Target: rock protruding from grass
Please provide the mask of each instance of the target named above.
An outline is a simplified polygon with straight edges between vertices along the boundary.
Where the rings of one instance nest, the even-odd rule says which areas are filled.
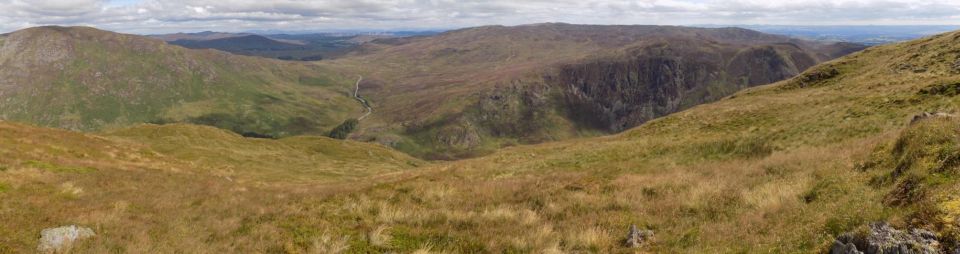
[[[951,83],[938,84],[923,88],[918,92],[921,96],[922,95],[945,96],[952,97],[960,94],[960,82],[953,82]]]
[[[959,58],[953,63],[952,68],[952,73],[957,74],[955,73],[960,73],[960,58]]]
[[[829,69],[818,70],[805,73],[801,76],[800,81],[805,85],[817,83],[826,80],[833,78],[840,74],[838,70],[834,68],[827,68]]]
[[[940,244],[935,233],[922,229],[913,229],[908,232],[896,229],[884,222],[871,223],[868,228],[857,231],[845,233],[837,238],[830,250],[830,254],[889,254],[893,253],[900,254],[933,254],[942,253]]]
[[[45,229],[41,231],[41,236],[37,250],[41,253],[65,253],[70,249],[75,241],[76,241],[96,236],[93,230],[89,228],[81,227],[74,225]]]
[[[654,235],[653,231],[649,230],[639,230],[635,225],[631,225],[630,229],[624,243],[625,246],[631,248],[638,248],[651,239]]]
[[[948,118],[955,117],[956,115],[948,113],[940,112],[923,112],[923,113],[915,115],[911,120],[910,124],[914,124],[920,121],[925,119],[941,117]]]

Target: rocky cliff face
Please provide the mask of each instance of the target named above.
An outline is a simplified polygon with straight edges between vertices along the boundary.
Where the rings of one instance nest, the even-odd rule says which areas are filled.
[[[634,127],[652,119],[704,103],[714,101],[748,87],[771,83],[794,76],[820,61],[815,54],[794,45],[771,45],[744,47],[718,43],[706,44],[690,41],[679,40],[668,43],[658,43],[630,49],[623,55],[615,57],[602,56],[576,63],[560,65],[544,74],[541,80],[515,80],[474,96],[475,102],[451,122],[436,122],[431,125],[436,129],[434,147],[449,147],[445,151],[467,151],[480,148],[491,139],[508,139],[523,143],[535,143],[578,136],[583,132],[598,133],[613,133]],[[456,153],[443,155],[438,158],[450,159],[458,157]]]
[[[703,45],[673,42],[657,44],[631,49],[626,57],[615,59],[600,59],[560,67],[556,75],[547,77],[547,82],[562,89],[564,102],[570,110],[569,117],[573,120],[602,130],[615,132],[636,126],[648,120],[685,109],[695,105],[716,100],[744,88],[779,81],[796,75],[820,61],[814,53],[791,44],[756,46],[738,50],[730,45],[718,44]]]
[[[649,120],[700,104],[720,99],[744,88],[771,83],[791,77],[816,64],[862,49],[860,45],[819,43],[735,28],[714,29],[660,26],[599,26],[560,24],[537,24],[513,27],[491,26],[452,31],[434,36],[376,41],[345,57],[329,63],[334,68],[363,65],[367,70],[360,74],[385,85],[369,88],[372,100],[380,105],[380,116],[386,123],[401,122],[415,127],[397,131],[416,152],[440,152],[449,155],[450,151],[495,148],[514,143],[531,143],[618,132]],[[443,145],[452,140],[471,140],[452,146]],[[438,131],[450,128],[469,131]],[[374,140],[378,137],[363,137]]]

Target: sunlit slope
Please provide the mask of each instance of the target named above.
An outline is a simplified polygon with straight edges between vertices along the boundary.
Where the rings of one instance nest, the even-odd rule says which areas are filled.
[[[923,228],[935,231],[946,249],[957,243],[959,155],[957,108],[960,104],[960,33],[949,33],[911,42],[877,47],[814,67],[796,78],[743,91],[716,102],[693,107],[612,136],[506,148],[486,157],[420,166],[421,162],[370,145],[350,142],[314,151],[317,145],[341,142],[316,138],[252,140],[211,128],[179,125],[143,126],[93,135],[7,124],[2,125],[0,152],[0,199],[0,220],[16,222],[13,227],[0,227],[0,244],[6,252],[33,251],[40,229],[72,224],[94,228],[99,236],[79,243],[76,252],[234,252],[405,253],[421,250],[460,253],[635,253],[805,253],[825,251],[836,236],[875,221],[889,221],[900,229]],[[654,231],[654,237],[638,249],[625,248],[621,243],[630,225]],[[913,120],[921,112],[942,112],[923,119]],[[349,157],[359,150],[373,151],[373,155]]]
[[[956,157],[956,118],[922,120],[915,126],[908,125],[914,115],[924,112],[957,112],[960,75],[960,33],[949,33],[911,42],[877,47],[815,67],[791,80],[743,91],[718,102],[698,106],[648,123],[617,136],[508,148],[486,157],[444,164],[427,176],[373,189],[361,196],[350,195],[329,204],[334,207],[350,204],[380,208],[375,211],[356,208],[339,219],[359,217],[363,220],[343,222],[363,228],[389,227],[397,245],[378,247],[382,250],[411,250],[426,244],[440,250],[506,252],[586,251],[631,253],[620,244],[630,225],[653,230],[657,236],[640,250],[658,253],[783,253],[824,251],[837,235],[876,221],[889,221],[902,228],[922,227],[940,232],[944,244],[956,240],[955,226],[946,226],[956,216],[955,193],[958,167],[943,159]],[[909,176],[899,175],[898,158],[915,158],[917,163],[900,162]],[[899,202],[903,193],[924,193],[908,202]],[[932,133],[932,138],[910,133]],[[898,150],[904,144],[915,149]],[[370,200],[389,200],[386,204]]]
[[[266,248],[282,249],[284,241],[292,243],[290,229],[299,226],[285,222],[302,206],[293,201],[303,198],[320,198],[372,184],[378,179],[391,179],[424,163],[400,153],[376,145],[318,137],[300,137],[277,140],[247,139],[233,133],[209,127],[185,125],[143,125],[105,135],[95,135],[0,122],[0,201],[0,219],[4,225],[0,230],[0,253],[34,252],[41,229],[71,224],[94,228],[97,234],[95,240],[75,246],[79,252],[171,252],[187,250],[204,252],[238,251],[243,252],[262,251]],[[271,221],[272,228],[235,233],[235,227],[257,222],[256,216],[274,216],[269,214],[284,214]]]
[[[158,126],[154,125],[142,125],[108,133],[112,137],[120,137],[146,145],[158,152],[181,160],[193,162],[198,166],[208,168],[219,174],[227,174],[254,175],[256,180],[282,180],[288,182],[296,180],[321,180],[325,178],[356,177],[392,172],[418,166],[423,163],[404,154],[377,144],[370,144],[313,136],[297,136],[277,140],[245,138],[237,134],[205,126],[175,124]]]

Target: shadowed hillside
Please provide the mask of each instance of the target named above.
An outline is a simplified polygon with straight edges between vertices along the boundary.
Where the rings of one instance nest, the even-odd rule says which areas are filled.
[[[161,39],[171,44],[198,49],[215,49],[241,55],[255,56],[285,60],[310,61],[316,61],[335,58],[366,42],[379,38],[386,38],[401,36],[406,33],[398,33],[398,35],[357,35],[328,33],[306,34],[279,34],[261,35],[246,33],[233,33],[202,32],[198,33],[184,33],[153,35],[149,37]]]
[[[857,44],[822,44],[734,28],[711,29],[657,26],[600,26],[557,24],[538,24],[512,27],[493,26],[464,29],[427,37],[381,39],[365,45],[348,56],[325,64],[331,68],[362,74],[366,77],[363,87],[377,111],[371,119],[381,124],[370,124],[360,139],[371,139],[420,156],[448,159],[482,154],[503,146],[518,143],[532,143],[617,132],[667,114],[721,98],[741,89],[789,78],[818,63],[861,49]]]

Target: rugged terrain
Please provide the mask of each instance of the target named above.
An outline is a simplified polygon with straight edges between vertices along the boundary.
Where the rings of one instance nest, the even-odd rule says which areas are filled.
[[[822,44],[734,28],[710,29],[655,26],[596,26],[561,24],[539,24],[513,27],[492,26],[451,31],[434,36],[375,40],[337,60],[320,64],[343,72],[362,74],[365,78],[364,89],[377,112],[358,139],[374,140],[422,157],[445,159],[474,156],[517,143],[531,143],[619,132],[655,118],[699,104],[719,99],[743,88],[770,83],[791,77],[818,63],[859,50],[861,46],[849,44]]]
[[[36,248],[40,230],[74,224],[91,228],[98,236],[78,242],[72,249],[79,252],[200,252],[377,253],[381,252],[526,253],[594,252],[599,253],[797,253],[828,252],[837,240],[856,239],[858,232],[918,232],[939,244],[924,246],[944,254],[958,247],[960,142],[957,112],[960,99],[960,31],[914,41],[875,47],[815,66],[789,80],[747,89],[712,103],[700,105],[647,122],[616,135],[505,148],[485,157],[450,162],[425,163],[371,144],[304,137],[277,140],[249,139],[219,130],[187,125],[142,126],[96,134],[86,134],[6,123],[0,126],[0,221],[13,222],[11,227],[0,227],[0,252],[29,252]],[[623,245],[632,224],[647,235],[637,248]]]
[[[84,131],[123,127],[133,123],[156,122],[189,122],[212,125],[250,135],[279,137],[306,133],[321,134],[363,110],[352,98],[350,80],[339,81],[325,69],[310,65],[239,56],[212,50],[192,50],[166,44],[162,41],[139,36],[120,34],[82,27],[37,27],[10,33],[0,43],[0,119]]]
[[[213,50],[191,50],[167,44],[159,40],[80,27],[37,27],[8,34],[0,46],[0,119],[85,131],[121,128],[131,124],[184,122],[215,126],[253,137],[284,137],[301,134],[323,135],[350,118],[361,117],[365,109],[352,98],[357,91],[376,112],[363,120],[351,139],[381,143],[425,159],[453,159],[480,156],[506,146],[616,133],[654,118],[718,99],[741,89],[786,79],[820,62],[861,49],[851,44],[821,44],[735,28],[711,29],[653,26],[591,26],[560,24],[543,24],[523,26],[470,28],[436,35],[372,40],[335,61],[289,62],[233,55]],[[303,50],[296,42],[280,41],[258,35],[202,33],[160,36],[190,47],[243,51],[281,45],[288,50]],[[308,45],[320,39],[307,36]],[[359,89],[354,85],[362,75]]]

